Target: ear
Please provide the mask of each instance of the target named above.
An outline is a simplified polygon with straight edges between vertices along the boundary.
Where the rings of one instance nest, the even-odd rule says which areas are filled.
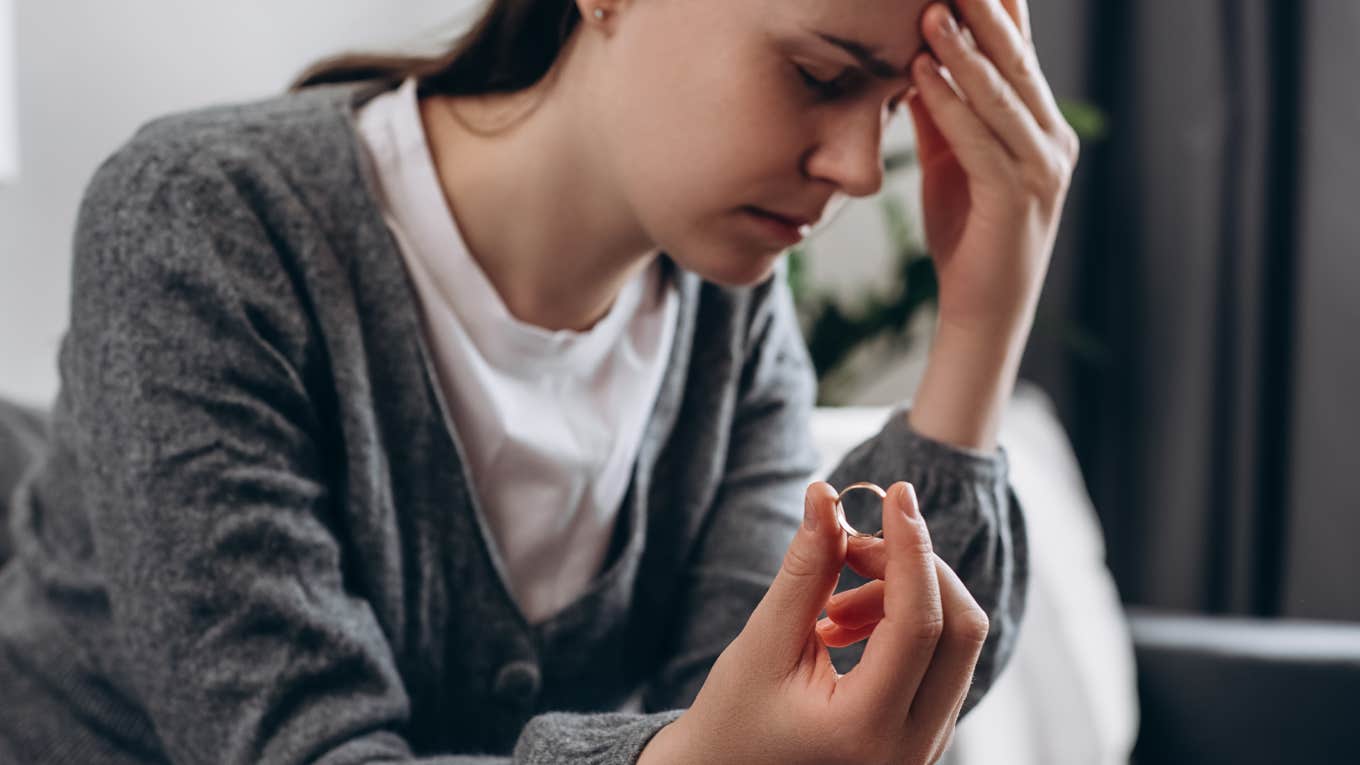
[[[588,24],[596,24],[607,23],[616,16],[624,3],[620,0],[574,0],[583,21]]]

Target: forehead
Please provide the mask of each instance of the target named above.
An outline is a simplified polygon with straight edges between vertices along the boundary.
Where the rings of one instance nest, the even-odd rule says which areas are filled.
[[[932,0],[758,0],[755,4],[765,6],[763,15],[774,22],[861,43],[898,69],[903,69],[922,48],[919,21],[922,13]]]

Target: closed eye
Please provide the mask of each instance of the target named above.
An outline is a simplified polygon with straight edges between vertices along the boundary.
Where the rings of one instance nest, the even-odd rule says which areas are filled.
[[[859,72],[853,68],[847,68],[831,80],[823,80],[816,77],[803,67],[795,64],[795,68],[806,87],[815,93],[822,100],[832,100],[844,96],[856,86]],[[903,96],[899,95],[891,99],[886,108],[889,114],[895,113],[902,104]]]
[[[834,78],[830,80],[823,80],[816,77],[803,67],[795,63],[795,68],[805,85],[818,96],[825,99],[833,99],[845,94],[848,90],[850,85],[847,81],[851,79],[854,73],[852,69],[844,70]]]

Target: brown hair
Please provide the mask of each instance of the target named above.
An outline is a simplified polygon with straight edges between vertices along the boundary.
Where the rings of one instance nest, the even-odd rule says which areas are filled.
[[[551,70],[567,40],[581,19],[574,0],[492,0],[477,22],[443,54],[432,56],[391,55],[363,53],[340,54],[314,63],[302,72],[288,88],[293,91],[316,85],[376,79],[404,80],[409,77],[417,77],[422,92],[450,95],[471,95],[516,92],[538,83]]]

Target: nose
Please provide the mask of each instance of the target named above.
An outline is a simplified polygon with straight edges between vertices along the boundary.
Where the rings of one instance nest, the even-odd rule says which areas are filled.
[[[828,119],[819,134],[819,140],[807,156],[804,170],[811,178],[828,182],[848,196],[861,197],[876,194],[882,187],[884,171],[882,156],[882,117],[857,109],[855,113],[842,114],[834,119]]]

